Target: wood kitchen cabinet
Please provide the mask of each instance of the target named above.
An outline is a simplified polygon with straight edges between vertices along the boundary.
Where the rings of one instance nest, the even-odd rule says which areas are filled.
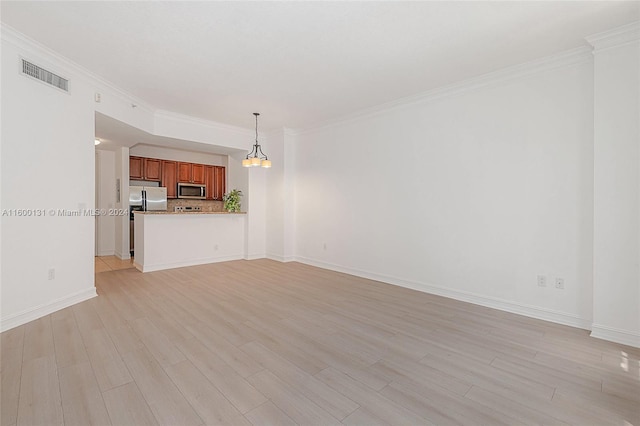
[[[205,177],[206,193],[206,197],[209,201],[214,199],[215,173],[215,166],[205,166]]]
[[[225,167],[215,166],[215,190],[216,200],[222,200],[224,194],[226,190],[226,176]]]
[[[201,184],[205,184],[205,165],[201,164],[192,164],[192,183]]]
[[[162,166],[162,161],[158,159],[146,158],[144,160],[144,180],[152,181],[156,181],[161,182]]]
[[[143,170],[144,158],[138,157],[130,157],[129,161],[129,165],[130,179],[134,179],[141,180],[143,179]]]
[[[217,166],[205,166],[205,175],[206,187],[207,199],[214,200],[219,200],[221,201],[224,194],[226,185],[225,178],[225,167]]]
[[[192,178],[192,165],[191,163],[187,163],[179,162],[178,165],[178,182],[185,183],[190,183]]]
[[[177,198],[177,177],[178,163],[174,161],[170,161],[162,160],[162,175],[161,186],[167,188],[167,198],[171,199],[173,198]]]
[[[186,183],[205,184],[206,179],[205,172],[205,165],[199,164],[179,162],[178,165],[178,182],[182,183]]]
[[[162,168],[161,164],[161,160],[149,158],[137,157],[130,157],[129,162],[130,179],[136,180],[161,181]]]

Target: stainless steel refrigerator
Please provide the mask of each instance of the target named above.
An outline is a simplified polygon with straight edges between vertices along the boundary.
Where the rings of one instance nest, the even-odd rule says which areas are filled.
[[[133,211],[167,211],[167,192],[165,187],[134,186],[130,186],[129,191],[130,226],[130,250],[131,256],[134,256],[134,216]]]
[[[167,211],[167,191],[165,187],[147,187],[149,186],[137,187],[134,186],[129,188],[129,203],[130,207],[138,207],[138,210],[147,211]]]

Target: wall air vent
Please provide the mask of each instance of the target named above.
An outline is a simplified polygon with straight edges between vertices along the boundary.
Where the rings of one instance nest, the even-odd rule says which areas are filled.
[[[23,59],[22,60],[22,72],[23,74],[34,78],[65,91],[68,92],[68,80]]]

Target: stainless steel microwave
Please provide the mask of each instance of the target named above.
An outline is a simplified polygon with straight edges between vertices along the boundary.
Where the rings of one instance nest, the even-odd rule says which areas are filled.
[[[177,192],[177,198],[196,199],[206,199],[206,187],[205,185],[185,183],[178,183]]]

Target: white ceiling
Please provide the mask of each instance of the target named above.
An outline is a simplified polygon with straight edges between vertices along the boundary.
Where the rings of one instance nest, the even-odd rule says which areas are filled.
[[[158,108],[192,116],[249,128],[254,126],[252,111],[261,112],[260,130],[278,127],[303,128],[363,109],[499,69],[584,45],[586,36],[640,19],[640,2],[553,2],[210,2],[56,2],[1,1],[1,20],[12,27]]]

